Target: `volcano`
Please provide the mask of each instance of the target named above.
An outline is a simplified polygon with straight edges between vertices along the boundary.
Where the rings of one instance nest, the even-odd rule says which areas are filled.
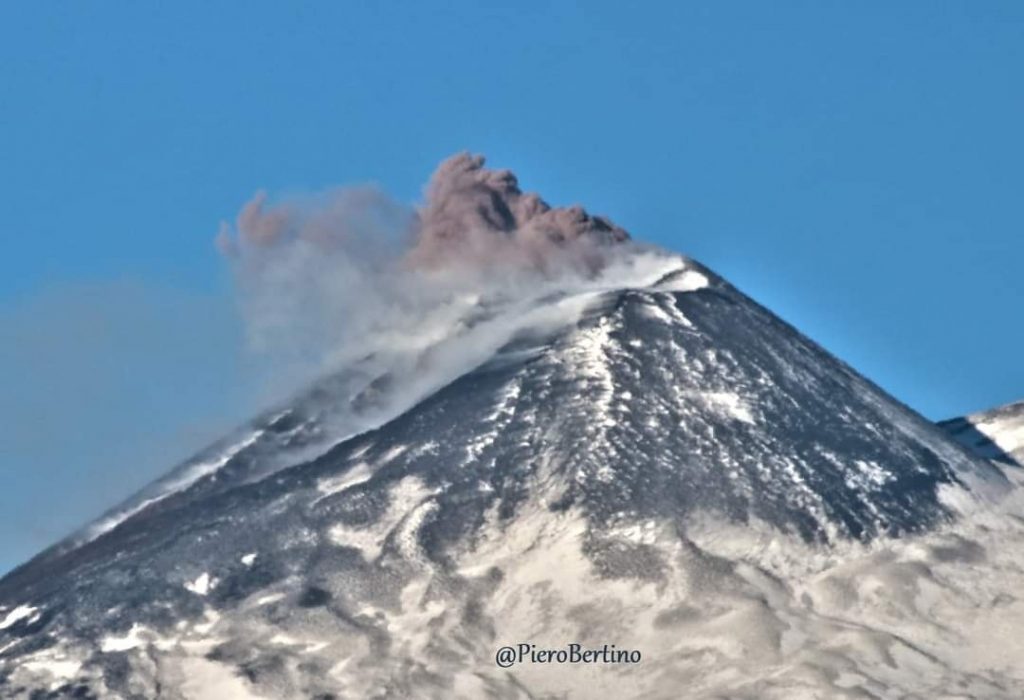
[[[1020,697],[1024,675],[1007,650],[975,653],[974,628],[985,615],[1011,621],[1022,607],[995,537],[1018,537],[1016,520],[994,514],[1014,500],[1016,474],[969,450],[702,265],[687,258],[637,246],[617,232],[596,245],[615,249],[613,260],[575,284],[541,285],[530,294],[466,299],[457,328],[439,339],[363,354],[0,580],[0,693],[3,697],[508,698],[573,697],[939,697]],[[475,197],[497,203],[520,194],[505,175],[474,180]],[[560,650],[572,645],[606,652],[598,661],[571,663],[520,649]],[[576,214],[560,217],[584,229],[614,230],[605,219]],[[494,662],[503,647],[516,649],[515,666]],[[517,214],[499,219],[508,231],[524,227]],[[1003,572],[984,580],[985,566]]]

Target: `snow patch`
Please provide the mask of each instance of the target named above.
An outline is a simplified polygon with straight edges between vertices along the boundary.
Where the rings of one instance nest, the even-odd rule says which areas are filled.
[[[61,658],[36,658],[23,662],[24,669],[35,673],[47,674],[55,679],[62,680],[66,680],[74,678],[81,668],[82,662],[73,659]],[[60,684],[56,682],[50,687],[54,688]]]
[[[224,664],[218,663],[202,657],[190,656],[181,660],[181,671],[185,681],[181,689],[186,700],[258,700],[264,696],[256,694],[249,683],[239,676],[236,670]]]
[[[408,445],[395,445],[388,449],[380,458],[378,462],[378,466],[382,466],[385,465],[402,454],[408,449]]]
[[[1024,414],[1013,416],[994,416],[974,423],[974,427],[995,443],[1002,451],[1012,454],[1024,450]]]
[[[141,635],[146,629],[138,624],[133,624],[130,630],[123,637],[109,636],[102,639],[100,645],[101,651],[105,653],[126,651],[143,645],[147,642]]]
[[[330,495],[341,492],[347,489],[367,481],[371,478],[373,472],[371,470],[370,465],[365,462],[359,462],[343,474],[336,476],[320,479],[317,484],[317,489],[324,497]]]
[[[410,476],[398,482],[390,491],[388,508],[378,521],[364,527],[360,527],[343,524],[334,525],[328,531],[328,538],[336,545],[360,549],[364,558],[371,562],[380,556],[385,539],[404,521],[417,528],[425,513],[416,513],[428,498],[437,492],[428,488],[418,477]],[[402,532],[401,545],[404,551],[407,547],[412,533],[406,530]]]
[[[570,366],[569,370],[572,376],[580,379],[595,390],[590,404],[597,423],[610,428],[616,424],[611,409],[616,388],[615,379],[610,369],[606,352],[611,340],[611,322],[603,317],[597,326],[579,330],[574,334],[572,343],[563,354]]]
[[[218,581],[216,578],[212,578],[208,572],[204,572],[198,576],[195,580],[185,583],[184,587],[191,592],[201,596],[205,596],[217,585]]]
[[[277,602],[285,598],[285,594],[280,592],[262,596],[256,599],[253,604],[258,607],[271,604],[272,603]]]
[[[36,607],[25,605],[20,605],[10,611],[0,624],[0,630],[5,629],[24,619],[33,617],[38,610]]]
[[[734,393],[723,391],[711,391],[707,392],[700,392],[699,394],[703,400],[713,407],[733,418],[742,422],[750,424],[754,424],[755,420],[748,405],[741,397]]]

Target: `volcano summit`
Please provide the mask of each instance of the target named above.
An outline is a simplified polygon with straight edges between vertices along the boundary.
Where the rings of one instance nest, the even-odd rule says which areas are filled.
[[[0,695],[5,697],[502,698],[581,697],[706,698],[1021,697],[1024,673],[1013,644],[991,641],[1024,615],[1024,569],[1017,567],[1021,525],[1016,472],[973,453],[697,262],[636,244],[613,223],[577,208],[553,208],[477,158],[461,154],[443,164],[428,187],[424,207],[401,220],[412,241],[405,249],[352,263],[364,229],[386,209],[375,195],[345,196],[314,212],[253,200],[220,240],[258,286],[314,257],[321,273],[361,266],[370,306],[388,311],[349,323],[324,378],[0,580]],[[520,645],[637,650],[637,664],[495,663],[496,651]],[[335,282],[308,281],[306,300],[335,292]],[[351,300],[323,307],[331,313],[353,309]],[[282,301],[276,289],[256,304]]]

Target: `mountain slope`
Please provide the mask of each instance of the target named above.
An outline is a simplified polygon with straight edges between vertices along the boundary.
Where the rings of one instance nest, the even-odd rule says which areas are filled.
[[[876,682],[907,690],[922,651],[885,629],[855,631],[846,622],[813,614],[771,567],[715,553],[706,533],[737,533],[733,544],[760,532],[813,560],[876,538],[936,531],[1007,486],[1006,477],[706,269],[682,258],[662,258],[643,281],[538,298],[513,334],[488,360],[453,371],[456,377],[392,416],[382,408],[396,385],[423,371],[431,356],[376,376],[371,364],[340,374],[175,474],[74,539],[57,546],[0,580],[0,673],[8,697],[39,688],[88,696],[200,697],[212,687],[223,697],[531,697],[583,690],[580,672],[542,665],[509,672],[493,666],[494,650],[504,643],[641,645],[648,662],[642,667],[603,666],[581,671],[628,696],[671,697],[681,679],[702,678],[693,696],[743,688],[759,697],[792,697],[847,667]],[[956,680],[987,694],[999,685],[933,660],[926,662],[937,688]],[[849,636],[847,651],[812,659],[833,635]],[[875,646],[895,655],[887,671],[871,659]],[[805,593],[825,607],[834,606],[828,587]],[[947,563],[975,555],[947,541]],[[339,414],[347,428],[330,440]]]

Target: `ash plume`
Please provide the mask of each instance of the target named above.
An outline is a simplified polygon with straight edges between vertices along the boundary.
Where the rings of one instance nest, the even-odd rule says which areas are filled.
[[[484,157],[460,152],[441,163],[425,187],[423,202],[414,208],[398,202],[376,187],[337,188],[317,195],[271,203],[263,191],[242,206],[233,227],[223,223],[215,242],[232,265],[252,347],[274,358],[275,364],[301,368],[305,379],[352,355],[409,342],[410,336],[438,337],[460,325],[468,299],[512,298],[541,286],[554,287],[599,277],[612,258],[621,254],[630,235],[607,219],[587,213],[581,206],[552,207],[535,193],[523,193],[511,171],[486,169]]]
[[[580,206],[553,208],[535,193],[523,193],[519,188],[516,176],[508,170],[485,169],[483,156],[461,153],[446,160],[437,168],[426,189],[426,202],[418,213],[416,241],[411,257],[416,261],[441,266],[454,259],[479,264],[507,261],[548,270],[553,256],[565,264],[578,255],[577,261],[594,270],[601,264],[598,247],[629,240],[629,234],[603,217],[590,215]]]
[[[301,241],[326,250],[370,244],[374,247],[402,232],[407,236],[406,264],[436,267],[466,263],[473,265],[516,264],[550,271],[553,256],[566,263],[574,256],[581,256],[593,271],[600,263],[599,247],[628,240],[630,235],[605,217],[589,215],[581,206],[552,207],[536,193],[523,193],[512,171],[486,169],[484,156],[460,152],[441,163],[426,186],[424,204],[412,211],[371,187],[338,189],[318,198],[267,206],[267,193],[260,191],[242,207],[236,219],[236,236],[224,223],[216,241],[222,251],[230,256],[243,255]]]

